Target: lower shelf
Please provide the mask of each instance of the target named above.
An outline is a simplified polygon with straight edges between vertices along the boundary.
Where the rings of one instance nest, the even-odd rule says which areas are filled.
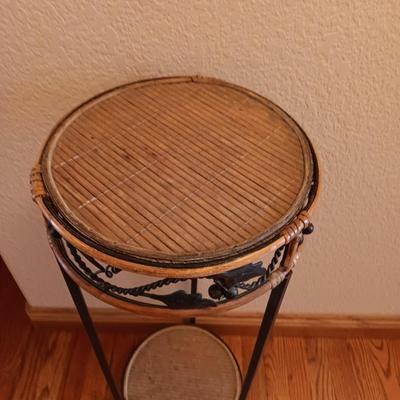
[[[129,400],[167,400],[171,399],[212,400],[237,400],[240,394],[241,384],[241,374],[235,357],[226,345],[218,338],[209,332],[196,326],[186,325],[178,325],[160,330],[149,337],[137,348],[130,360],[126,369],[124,381],[124,399]]]

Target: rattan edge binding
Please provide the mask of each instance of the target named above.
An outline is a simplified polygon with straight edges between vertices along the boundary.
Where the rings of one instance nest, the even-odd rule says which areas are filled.
[[[41,166],[40,164],[36,164],[32,169],[31,171],[30,178],[31,194],[33,201],[37,203],[37,198],[46,196],[47,193],[46,190],[42,176]]]
[[[276,270],[272,272],[268,279],[268,289],[271,290],[278,286],[285,279],[289,272],[293,270],[296,265],[298,260],[300,256],[300,246],[302,242],[302,233],[300,232],[290,243],[286,251],[287,252],[283,259],[281,264]]]
[[[37,196],[35,200],[42,212],[45,219],[50,226],[68,241],[80,250],[104,262],[122,269],[151,276],[178,278],[188,278],[213,275],[237,268],[247,263],[263,258],[269,253],[286,244],[290,246],[298,242],[302,236],[301,226],[306,227],[310,224],[309,213],[303,210],[282,232],[272,243],[249,254],[242,255],[234,259],[220,263],[211,264],[207,266],[195,267],[184,269],[164,266],[164,267],[151,266],[136,262],[129,261],[106,254],[82,242],[61,225],[48,209],[44,201],[45,191],[43,196]],[[290,265],[287,261],[283,268],[287,273]],[[271,281],[275,283],[275,275]]]
[[[145,275],[163,277],[167,276],[171,277],[188,278],[202,276],[208,276],[227,271],[237,268],[245,264],[261,258],[280,247],[293,241],[297,238],[301,238],[303,229],[310,225],[310,214],[312,214],[319,199],[321,188],[319,179],[315,182],[316,186],[316,192],[311,204],[305,209],[291,222],[281,232],[271,243],[256,250],[250,254],[245,254],[230,260],[221,263],[216,262],[206,266],[193,267],[186,269],[177,268],[165,266],[150,266],[144,263],[126,260],[102,252],[92,247],[78,239],[62,225],[52,213],[47,206],[45,200],[47,193],[42,177],[40,165],[38,164],[32,169],[31,178],[31,188],[33,201],[37,203],[46,221],[62,236],[80,250],[111,265],[133,272],[141,273]]]
[[[276,287],[286,277],[287,273],[293,269],[296,264],[299,257],[299,245],[301,244],[303,235],[302,230],[295,235],[290,236],[291,240],[287,243],[284,236],[280,235],[276,240],[267,246],[251,254],[247,254],[230,261],[220,264],[213,264],[201,267],[185,269],[149,266],[144,264],[122,260],[103,253],[82,243],[73,236],[61,226],[58,225],[58,221],[51,217],[51,214],[45,212],[44,215],[48,225],[66,239],[71,241],[80,250],[111,265],[116,266],[124,270],[143,274],[149,276],[187,278],[199,277],[200,276],[205,277],[228,271],[237,268],[255,260],[261,259],[271,252],[286,244],[288,247],[288,256],[278,269],[271,275],[269,281],[266,285],[270,289]],[[299,225],[299,220],[306,218],[303,214],[290,224]],[[39,204],[44,205],[42,199],[39,199]],[[308,219],[307,227],[311,223]]]
[[[307,211],[303,211],[287,226],[286,226],[281,235],[283,236],[285,240],[285,244],[287,244],[291,242],[294,238],[299,236],[305,228],[307,228],[310,224],[310,217]]]

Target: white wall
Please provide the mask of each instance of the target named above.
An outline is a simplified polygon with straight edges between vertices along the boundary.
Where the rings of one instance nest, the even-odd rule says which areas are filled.
[[[389,314],[400,314],[400,270],[399,265],[400,187],[400,121],[399,116],[400,2],[367,0],[347,1],[194,1],[49,1],[4,1],[0,2],[0,184],[0,252],[30,304],[36,306],[67,306],[71,304],[47,245],[41,217],[30,199],[28,179],[30,170],[50,129],[70,109],[94,94],[122,83],[159,75],[199,74],[217,77],[251,88],[268,97],[288,111],[305,129],[319,150],[324,170],[324,192],[315,220],[317,231],[307,242],[307,248],[295,274],[285,305],[286,312]],[[251,304],[253,310],[262,307],[261,301]]]

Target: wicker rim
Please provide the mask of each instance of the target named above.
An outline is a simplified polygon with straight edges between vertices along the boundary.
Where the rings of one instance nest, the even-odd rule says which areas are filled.
[[[275,111],[293,126],[298,134],[303,138],[312,158],[311,164],[312,172],[310,179],[304,182],[302,190],[303,198],[299,205],[299,210],[294,209],[281,223],[276,231],[266,236],[261,235],[256,242],[225,254],[205,254],[181,257],[165,257],[162,253],[149,256],[145,254],[134,254],[118,249],[111,249],[93,240],[72,226],[49,196],[48,179],[45,168],[43,172],[43,193],[36,197],[36,201],[47,219],[62,236],[66,236],[78,249],[88,252],[88,247],[93,255],[106,262],[113,261],[114,265],[127,269],[137,270],[139,265],[144,266],[148,265],[164,268],[201,268],[224,264],[236,264],[235,260],[244,259],[251,252],[265,253],[286,242],[285,234],[291,224],[297,226],[299,222],[298,213],[302,207],[310,212],[319,188],[318,165],[314,150],[305,133],[296,122],[277,106],[271,103]],[[45,161],[47,152],[52,143],[55,134],[59,128],[83,106],[81,105],[74,110],[56,126],[47,141],[39,161],[41,166]],[[178,79],[191,80],[206,80],[211,82],[229,86],[241,91],[245,90],[252,96],[267,102],[262,96],[235,85],[231,85],[222,81],[206,78],[184,77],[182,78],[160,78],[156,80],[174,80]],[[89,105],[96,99],[105,96],[121,88],[114,88],[89,100],[83,105]],[[144,84],[154,79],[123,85],[122,87],[139,84]],[[230,269],[227,265],[224,269]]]

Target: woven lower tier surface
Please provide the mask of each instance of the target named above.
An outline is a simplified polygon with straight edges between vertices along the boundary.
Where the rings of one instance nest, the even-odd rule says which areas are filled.
[[[165,400],[169,399],[184,400],[188,399],[195,400],[235,400],[239,397],[241,385],[241,374],[234,356],[224,343],[214,335],[203,329],[188,325],[178,325],[158,331],[143,342],[135,352],[128,364],[125,375],[124,386],[124,396],[126,400]]]

